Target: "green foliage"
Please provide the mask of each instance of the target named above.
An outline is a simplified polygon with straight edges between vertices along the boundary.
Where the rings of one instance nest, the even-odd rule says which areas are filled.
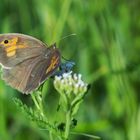
[[[84,101],[81,105],[77,116],[78,124],[74,130],[78,133],[82,133],[95,134],[105,140],[136,140],[140,139],[140,102],[139,98],[140,68],[140,57],[139,53],[140,49],[140,37],[139,33],[140,27],[139,0],[128,1],[122,0],[86,0],[88,1],[82,0],[30,0],[1,0],[0,9],[0,33],[13,32],[18,32],[31,35],[38,38],[49,45],[67,35],[75,33],[78,36],[69,37],[56,44],[60,49],[62,56],[68,59],[72,60],[76,63],[74,71],[81,73],[86,81],[91,84],[91,88]],[[37,126],[32,125],[21,112],[16,110],[12,98],[18,96],[18,99],[22,99],[23,105],[27,104],[31,104],[31,97],[23,95],[15,90],[5,85],[3,81],[0,81],[0,140],[10,140],[14,138],[14,140],[32,139],[37,140],[42,139],[44,140],[48,138],[45,130],[39,130]],[[57,107],[59,96],[52,85],[52,80],[47,80],[43,89],[42,99],[43,99],[44,110],[52,113],[54,115],[47,114],[48,118],[52,122],[56,119],[63,123],[63,118],[58,112],[54,111]],[[87,137],[77,135],[71,135],[71,140],[88,139]],[[35,111],[32,105],[31,106],[35,112],[42,110],[40,104],[40,110]]]
[[[51,127],[49,123],[47,122],[43,116],[38,113],[41,113],[37,111],[30,107],[29,107],[25,104],[23,104],[21,100],[17,98],[15,98],[13,99],[16,105],[19,109],[19,111],[26,115],[26,117],[29,117],[27,118],[34,122],[41,128],[45,128],[46,129]]]

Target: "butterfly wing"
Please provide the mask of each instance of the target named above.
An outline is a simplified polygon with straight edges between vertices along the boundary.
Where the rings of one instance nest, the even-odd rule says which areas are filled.
[[[24,61],[25,60],[42,55],[43,55],[45,50],[46,50],[46,45],[44,44],[39,40],[30,36],[25,35],[21,34],[15,34],[9,33],[11,34],[1,34],[0,37],[0,63],[3,67],[8,68],[10,68]],[[5,42],[6,41],[8,42]]]
[[[24,90],[26,87],[28,80],[29,75],[30,77],[31,72],[35,66],[39,61],[40,60],[37,56],[37,58],[33,58],[26,60],[23,62],[10,69],[5,69],[4,67],[2,74],[2,78],[7,84],[16,89],[22,92],[26,92]]]
[[[10,69],[3,69],[3,73],[2,78],[8,84],[12,87],[22,92],[27,94],[33,91],[38,88],[40,84],[41,84],[50,76],[55,72],[58,67],[60,63],[60,54],[58,50],[52,50],[50,49],[52,48],[48,49],[46,55],[42,56],[42,55],[37,57],[28,59],[19,64],[14,67]]]

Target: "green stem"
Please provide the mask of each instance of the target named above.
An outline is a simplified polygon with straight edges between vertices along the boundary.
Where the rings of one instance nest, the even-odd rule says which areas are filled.
[[[31,94],[31,96],[33,100],[36,107],[42,116],[44,116],[43,110],[42,101],[40,99],[41,97],[36,96],[33,94]]]
[[[39,95],[38,93],[37,98],[39,104],[41,115],[44,116],[43,106],[42,101],[42,95],[41,94]]]
[[[31,93],[32,100],[33,98],[34,103],[38,110],[40,110],[39,104],[38,103],[34,95],[32,94]]]
[[[65,140],[68,140],[69,135],[70,131],[71,119],[71,111],[69,110],[66,114],[66,123],[65,130],[64,134]]]
[[[50,140],[53,140],[53,136],[51,131],[49,131],[49,134]]]

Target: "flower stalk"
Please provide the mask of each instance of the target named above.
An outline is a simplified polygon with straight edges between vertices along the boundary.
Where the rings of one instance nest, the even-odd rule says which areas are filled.
[[[65,127],[64,138],[67,140],[69,137],[70,130],[71,122],[71,111],[68,111],[66,114],[66,120]]]
[[[60,96],[60,105],[62,109],[65,114],[65,127],[63,135],[64,135],[64,140],[68,140],[69,139],[69,135],[71,131],[72,125],[72,120],[77,112],[81,103],[82,103],[84,97],[86,93],[88,84],[87,84],[81,80],[81,74],[72,74],[72,72],[68,72],[70,73],[65,73],[61,76],[55,76],[54,85],[57,91],[59,92]]]

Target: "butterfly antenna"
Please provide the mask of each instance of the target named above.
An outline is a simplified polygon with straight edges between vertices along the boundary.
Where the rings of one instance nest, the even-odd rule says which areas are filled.
[[[71,34],[70,34],[66,36],[63,37],[57,41],[56,42],[62,41],[63,40],[67,38],[72,36],[76,36],[78,34],[73,33]],[[72,68],[74,64],[75,66],[75,63],[67,59],[63,56],[62,55],[62,59],[63,59],[68,62],[65,62],[65,65],[69,63],[70,64],[71,63]]]
[[[78,34],[72,33],[74,34],[71,34],[61,38],[60,41],[64,39],[72,36],[76,36]]]
[[[72,33],[74,34],[70,34],[68,35],[63,37],[57,41],[55,42],[59,42],[67,38],[72,36],[76,36],[78,34]]]

